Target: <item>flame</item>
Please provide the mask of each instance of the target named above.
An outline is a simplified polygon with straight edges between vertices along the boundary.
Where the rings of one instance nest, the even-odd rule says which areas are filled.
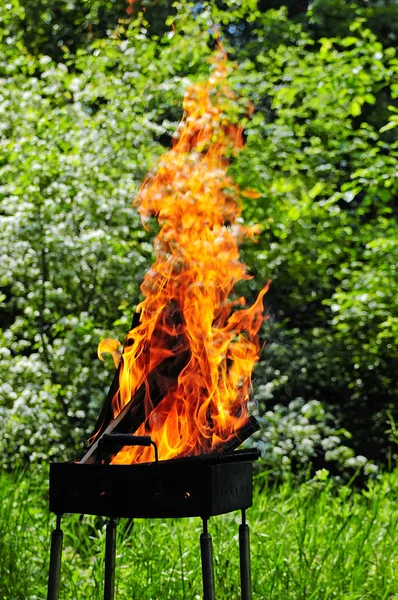
[[[254,236],[259,230],[242,226],[237,198],[239,191],[227,172],[229,155],[242,148],[242,128],[227,121],[225,114],[234,97],[226,85],[227,65],[225,53],[219,52],[213,73],[207,82],[191,86],[186,93],[183,106],[184,113],[174,145],[159,161],[156,171],[145,180],[134,202],[140,213],[144,226],[148,226],[151,217],[156,216],[161,227],[154,243],[157,259],[145,276],[141,289],[144,299],[138,307],[141,323],[128,333],[119,371],[119,391],[113,399],[113,410],[116,417],[151,371],[165,359],[189,349],[189,361],[179,374],[176,386],[155,407],[148,388],[145,400],[145,421],[135,434],[150,435],[158,446],[160,459],[207,453],[229,439],[248,418],[247,404],[253,367],[259,356],[258,332],[263,320],[263,297],[269,285],[266,285],[251,308],[244,308],[245,299],[230,297],[237,282],[250,279],[245,266],[239,259],[239,244],[245,236]],[[113,459],[112,463],[133,463],[153,460],[151,448],[125,447]],[[252,198],[259,196],[252,190],[246,190],[245,197]]]
[[[98,346],[97,353],[100,360],[104,361],[103,354],[108,353],[112,355],[114,362],[116,368],[118,368],[122,354],[120,350],[121,346],[119,341],[111,338],[108,338],[101,340]]]
[[[135,1],[136,0],[127,0],[127,3],[128,5],[126,9],[126,14],[130,16],[131,14],[132,16],[133,9],[133,5]]]

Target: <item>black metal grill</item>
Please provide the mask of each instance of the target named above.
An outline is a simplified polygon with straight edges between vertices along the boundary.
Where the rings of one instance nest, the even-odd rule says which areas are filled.
[[[258,458],[257,450],[243,450],[226,455],[200,457],[131,465],[112,465],[69,463],[55,463],[50,465],[50,509],[54,514],[77,513],[112,517],[143,518],[191,517],[196,516],[204,518],[250,507],[252,503],[252,462]]]
[[[208,529],[208,518],[237,510],[242,511],[242,523],[239,527],[239,536],[241,579],[241,600],[251,600],[249,532],[244,513],[252,504],[252,464],[259,456],[258,450],[239,450],[228,454],[217,454],[149,463],[128,465],[65,463],[53,463],[50,467],[50,510],[57,515],[57,525],[52,535],[49,582],[47,600],[58,600],[60,579],[62,543],[61,516],[66,513],[88,514],[109,517],[106,538],[104,600],[113,600],[116,542],[116,519],[120,517],[135,518],[201,517],[203,521],[203,532],[200,538],[204,600],[215,600],[215,590],[213,566],[212,539]],[[149,437],[140,437],[129,435],[130,445],[153,444]],[[103,441],[110,443],[126,443],[126,435],[121,441],[116,434]]]

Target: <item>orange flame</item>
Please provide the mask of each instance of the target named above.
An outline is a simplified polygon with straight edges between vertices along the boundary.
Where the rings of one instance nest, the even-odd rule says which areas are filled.
[[[227,155],[242,147],[242,128],[227,121],[225,111],[234,98],[226,83],[227,67],[225,53],[217,57],[213,74],[206,83],[194,85],[187,90],[184,101],[184,116],[178,130],[178,138],[172,149],[163,155],[154,174],[146,179],[135,201],[145,226],[154,214],[162,227],[155,240],[156,261],[146,275],[141,288],[144,298],[138,308],[141,323],[128,333],[119,375],[119,392],[114,396],[113,409],[116,417],[151,371],[165,359],[189,348],[190,360],[179,374],[177,384],[155,408],[148,388],[145,403],[145,421],[135,434],[150,435],[158,446],[160,459],[207,453],[229,439],[248,419],[247,405],[253,367],[259,356],[258,332],[263,320],[263,298],[268,286],[264,287],[254,304],[247,309],[233,307],[245,305],[245,300],[229,298],[236,283],[249,277],[244,264],[239,261],[238,246],[243,237],[255,235],[256,229],[243,227],[236,198],[239,191],[227,173],[228,165]],[[125,447],[113,459],[112,463],[132,463],[153,460],[151,448]],[[246,197],[256,197],[256,193],[250,190],[245,193]]]
[[[133,5],[135,1],[136,0],[127,0],[128,7],[127,5],[126,11],[127,15],[131,15],[133,11]]]
[[[121,346],[120,341],[110,338],[106,338],[99,343],[97,351],[98,357],[100,360],[104,361],[103,354],[108,353],[112,355],[114,362],[116,368],[118,368],[122,354],[120,350]]]

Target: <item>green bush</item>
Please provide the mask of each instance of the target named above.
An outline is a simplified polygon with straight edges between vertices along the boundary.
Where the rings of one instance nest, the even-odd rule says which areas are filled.
[[[259,414],[264,417],[264,436],[269,434],[266,411],[283,412],[294,398],[316,399],[334,419],[338,431],[342,426],[353,434],[349,444],[356,454],[380,460],[395,453],[386,433],[388,413],[396,420],[397,283],[396,264],[397,131],[395,102],[398,95],[396,52],[383,46],[364,21],[354,20],[346,37],[326,37],[315,41],[288,17],[285,9],[262,12],[249,0],[223,8],[207,2],[199,13],[189,4],[178,2],[158,30],[141,12],[122,22],[105,37],[82,38],[80,46],[47,56],[41,38],[28,44],[22,25],[28,10],[14,0],[0,7],[1,82],[0,113],[3,117],[0,135],[0,277],[2,310],[0,320],[0,460],[6,465],[53,456],[72,458],[82,451],[113,374],[95,359],[99,338],[111,335],[123,339],[140,296],[139,285],[152,260],[151,234],[144,231],[130,203],[140,183],[170,142],[181,115],[183,93],[191,81],[207,77],[214,43],[213,24],[218,23],[232,58],[230,84],[240,99],[251,98],[256,111],[246,127],[247,147],[234,160],[230,170],[241,187],[257,189],[261,195],[256,201],[243,197],[245,221],[260,223],[261,233],[257,244],[246,244],[242,254],[255,276],[243,290],[249,301],[268,278],[272,280],[267,309],[271,316],[262,333],[268,342],[256,371],[254,387],[273,385],[273,398],[259,404]]]

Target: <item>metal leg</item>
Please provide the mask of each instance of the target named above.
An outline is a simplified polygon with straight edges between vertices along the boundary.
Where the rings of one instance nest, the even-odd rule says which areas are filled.
[[[246,522],[245,510],[242,510],[242,523],[239,527],[239,539],[240,561],[241,594],[241,600],[252,600],[251,572],[250,559],[250,539],[249,528]]]
[[[116,520],[111,517],[107,524],[106,529],[105,563],[104,599],[105,600],[114,600],[115,576],[116,543]]]
[[[214,576],[213,561],[212,538],[207,529],[207,519],[203,519],[203,532],[200,537],[202,571],[203,589],[203,600],[215,600],[215,591]]]
[[[57,514],[56,527],[52,532],[51,540],[50,561],[48,581],[48,587],[47,600],[58,600],[59,596],[60,581],[62,550],[63,532],[61,528],[61,516]]]

